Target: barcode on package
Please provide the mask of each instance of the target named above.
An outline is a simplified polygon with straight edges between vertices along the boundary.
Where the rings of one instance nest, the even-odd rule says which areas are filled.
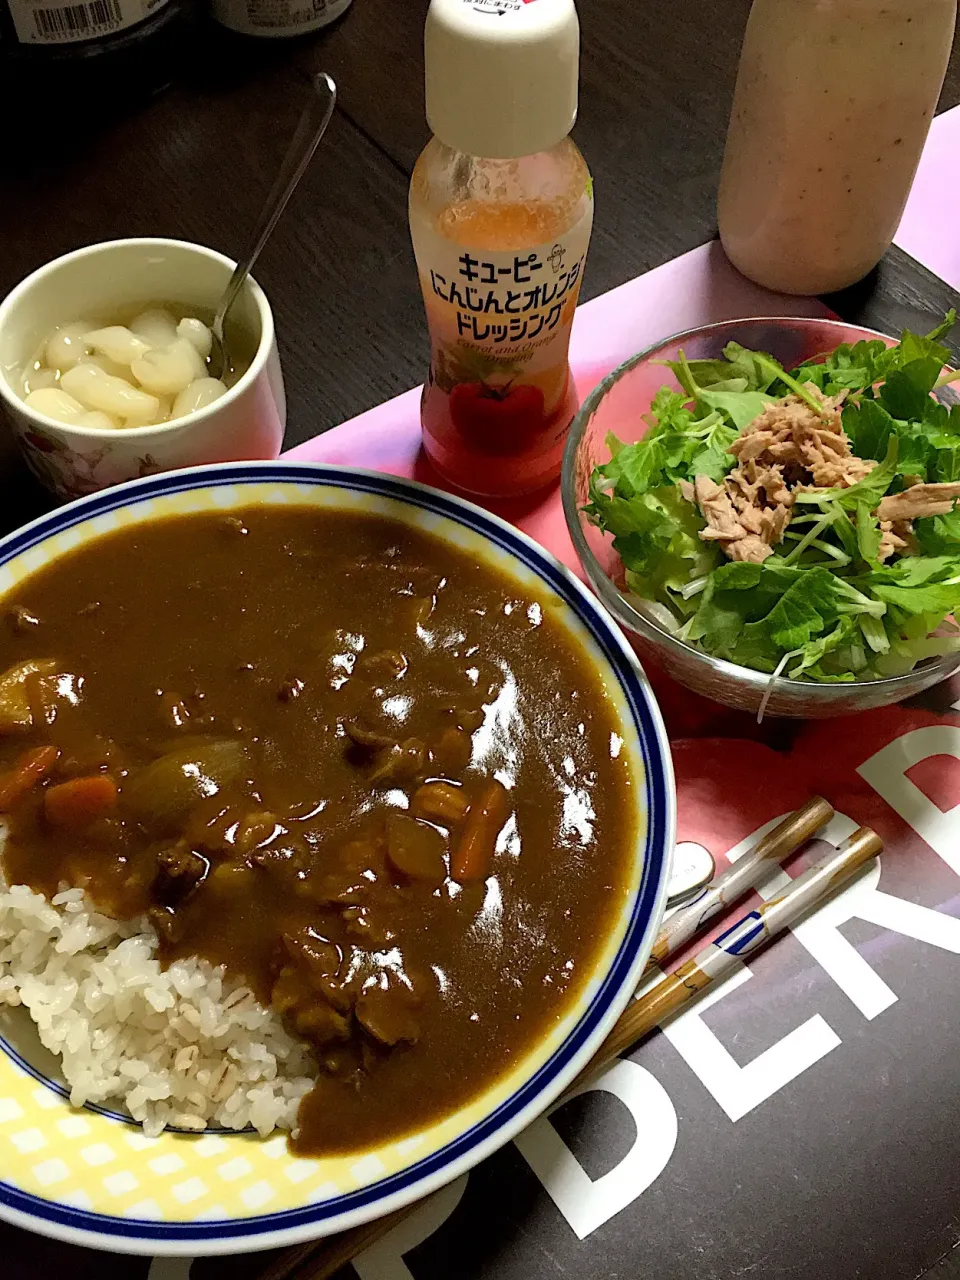
[[[88,0],[84,3],[54,8],[34,9],[37,36],[44,41],[57,41],[91,37],[118,29],[123,23],[123,13],[118,0]]]

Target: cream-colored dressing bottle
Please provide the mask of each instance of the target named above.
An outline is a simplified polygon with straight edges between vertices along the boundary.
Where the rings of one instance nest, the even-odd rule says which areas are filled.
[[[421,405],[424,448],[439,473],[463,490],[486,496],[518,495],[540,489],[559,475],[565,438],[579,403],[568,361],[569,340],[592,226],[593,188],[587,166],[569,134],[576,117],[578,97],[579,29],[574,0],[431,0],[425,35],[427,117],[434,136],[414,167],[409,198],[410,229],[422,287],[431,342],[431,363]]]
[[[812,295],[844,288],[868,274],[891,244],[901,218],[942,87],[956,22],[957,0],[754,0],[748,23],[736,87],[719,192],[719,228],[726,253],[741,272],[763,286],[793,294]]]

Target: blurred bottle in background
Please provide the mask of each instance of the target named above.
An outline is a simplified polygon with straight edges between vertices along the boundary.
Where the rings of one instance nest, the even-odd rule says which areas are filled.
[[[82,126],[76,112],[90,111],[107,100],[123,106],[131,100],[144,98],[166,86],[175,74],[183,38],[184,12],[180,0],[0,0],[0,75],[5,106],[54,114],[61,105],[71,107],[71,117],[61,122],[68,132]]]
[[[942,87],[955,29],[957,0],[754,0],[745,35],[720,184],[718,214],[721,239],[730,259],[741,272],[767,288],[802,295],[822,294],[846,287],[866,276],[890,246],[899,224]]]
[[[277,38],[297,36],[317,30],[333,22],[346,12],[353,0],[212,0],[212,12],[216,20],[230,30],[247,35]]]

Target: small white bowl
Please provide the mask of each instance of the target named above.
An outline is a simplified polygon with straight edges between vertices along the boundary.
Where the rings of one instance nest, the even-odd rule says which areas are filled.
[[[224,396],[204,409],[167,423],[133,429],[111,430],[61,424],[27,407],[18,392],[22,371],[54,326],[87,317],[109,320],[111,314],[138,305],[168,305],[175,309],[212,311],[236,264],[205,246],[170,239],[140,238],[101,242],[55,259],[26,278],[0,303],[0,399],[29,468],[45,486],[63,500],[78,497],[123,481],[198,464],[274,458],[280,453],[286,420],[286,404],[271,308],[261,288],[250,277],[232,308],[228,328],[245,333],[255,351],[250,366]]]

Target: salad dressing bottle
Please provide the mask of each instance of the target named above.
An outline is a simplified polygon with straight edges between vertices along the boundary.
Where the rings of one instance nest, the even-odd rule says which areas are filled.
[[[581,154],[568,135],[576,118],[580,32],[573,0],[431,0],[425,35],[427,117],[434,136],[417,162],[410,188],[410,224],[431,341],[431,364],[421,406],[424,447],[437,470],[457,487],[480,495],[502,496],[533,492],[554,480],[560,469],[565,438],[579,402],[568,362],[569,337],[592,226],[593,198],[591,177]]]
[[[956,21],[957,0],[754,0],[745,35],[720,184],[718,216],[721,239],[731,261],[741,272],[765,287],[793,294],[815,295],[852,285],[872,269],[892,243],[908,197],[944,79]]]

